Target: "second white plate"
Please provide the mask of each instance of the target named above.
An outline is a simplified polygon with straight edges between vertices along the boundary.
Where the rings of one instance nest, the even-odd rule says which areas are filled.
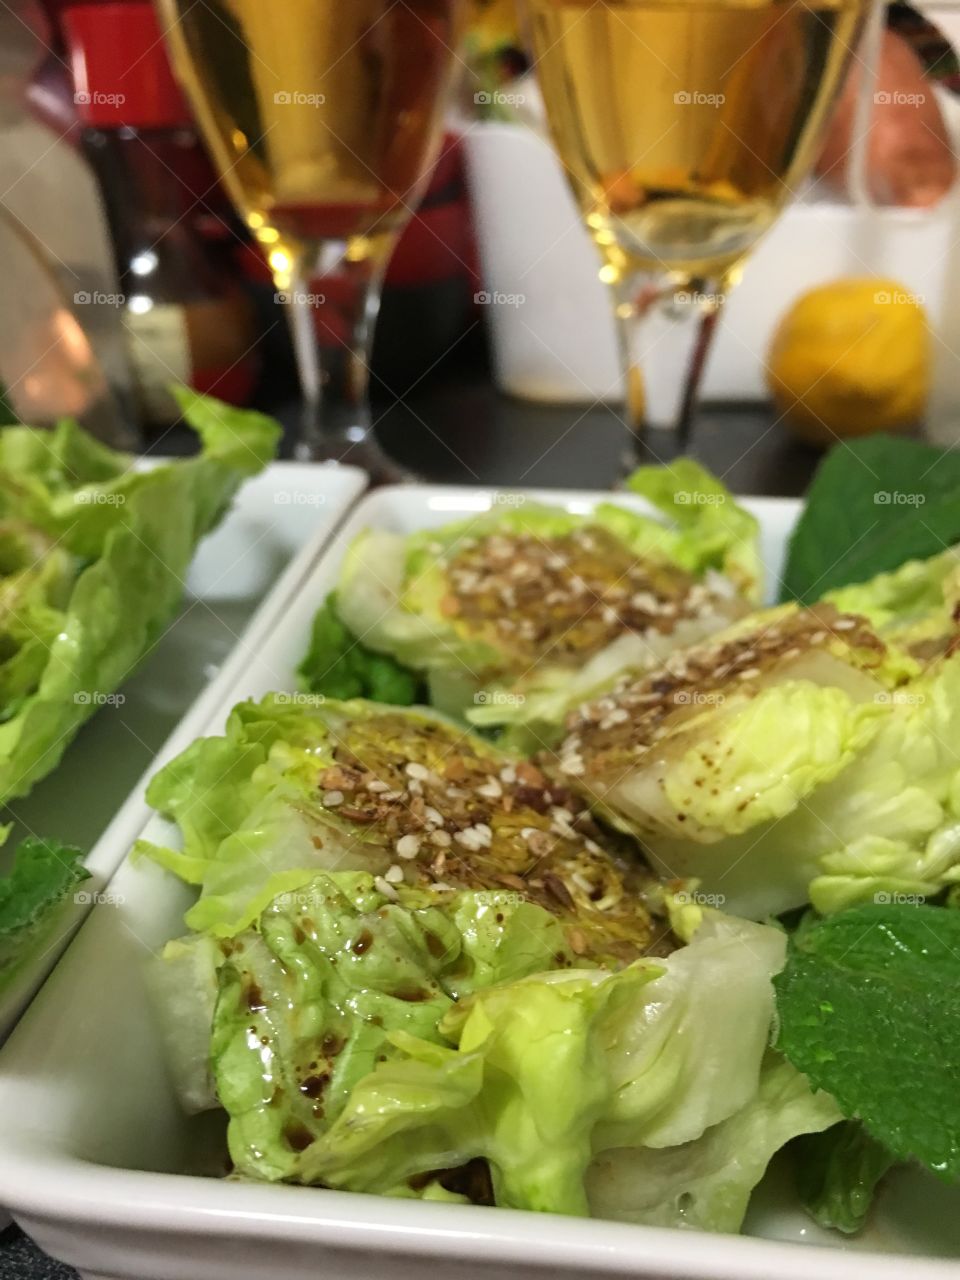
[[[181,930],[193,894],[155,866],[125,861],[109,886],[110,903],[96,908],[0,1057],[0,1197],[45,1250],[77,1267],[90,1280],[312,1280],[413,1280],[430,1267],[442,1267],[445,1280],[544,1280],[557,1276],[591,1280],[613,1275],[665,1280],[899,1280],[907,1268],[916,1280],[953,1280],[960,1247],[955,1192],[920,1174],[904,1175],[888,1188],[871,1230],[853,1247],[813,1227],[800,1211],[786,1182],[769,1178],[752,1208],[746,1237],[718,1236],[457,1205],[421,1203],[305,1188],[228,1182],[209,1176],[211,1152],[222,1149],[222,1117],[188,1120],[181,1114],[163,1067],[161,1046],[144,988],[143,961]],[[489,491],[428,488],[380,490],[361,503],[288,601],[282,618],[260,631],[239,666],[218,684],[216,707],[207,705],[204,732],[219,733],[234,702],[275,689],[291,691],[314,611],[335,582],[346,540],[366,524],[408,532],[488,509],[495,497]],[[749,502],[763,524],[764,558],[774,582],[798,504],[780,499]],[[551,492],[546,499],[586,512],[601,494]],[[143,834],[162,843],[172,835],[165,823],[153,816]],[[122,858],[129,833],[116,832],[110,857]]]

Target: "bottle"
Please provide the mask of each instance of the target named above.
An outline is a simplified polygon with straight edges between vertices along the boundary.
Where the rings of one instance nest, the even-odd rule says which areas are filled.
[[[108,3],[67,4],[60,16],[74,80],[76,105],[83,129],[82,146],[98,178],[117,260],[119,293],[115,303],[122,308],[140,413],[146,430],[164,428],[179,419],[179,411],[168,389],[174,381],[239,405],[249,401],[257,376],[256,333],[252,303],[236,280],[232,257],[234,239],[233,216],[194,128],[188,106],[172,74],[153,7],[138,0],[112,0]]]

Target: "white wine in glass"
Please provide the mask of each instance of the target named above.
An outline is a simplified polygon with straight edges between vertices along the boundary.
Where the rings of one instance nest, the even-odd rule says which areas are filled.
[[[669,454],[685,443],[708,345],[725,297],[737,280],[745,258],[810,171],[865,16],[866,0],[553,0],[521,0],[553,139],[588,228],[602,258],[601,276],[614,293],[624,365],[628,425],[637,452],[646,426],[645,453]]]
[[[396,238],[421,198],[439,147],[447,94],[452,82],[462,18],[458,0],[156,0],[174,61],[226,188],[267,255],[281,302],[289,302],[306,411],[297,456],[357,463],[379,480],[397,478],[400,470],[380,451],[371,429],[368,395],[370,349],[383,275]]]

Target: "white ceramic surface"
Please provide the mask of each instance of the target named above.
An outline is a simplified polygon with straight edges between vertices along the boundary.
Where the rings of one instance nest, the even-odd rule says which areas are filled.
[[[650,1280],[863,1280],[946,1280],[955,1276],[960,1246],[956,1193],[919,1174],[898,1178],[886,1192],[870,1232],[853,1246],[814,1228],[794,1205],[782,1170],[759,1190],[747,1225],[752,1237],[717,1236],[463,1206],[402,1201],[314,1189],[226,1182],[207,1175],[222,1156],[221,1123],[215,1116],[188,1121],[181,1115],[169,1085],[143,982],[142,961],[178,932],[192,893],[153,865],[124,862],[108,888],[113,902],[96,907],[0,1056],[0,1199],[45,1250],[77,1267],[88,1280],[419,1280],[433,1268],[447,1280],[644,1277]],[[293,670],[306,645],[311,615],[334,581],[346,538],[366,524],[408,531],[487,509],[495,495],[470,489],[411,488],[377,491],[361,503],[289,600],[276,626],[264,627],[219,687],[216,707],[206,700],[206,732],[218,733],[234,700],[278,687],[293,690]],[[780,499],[751,502],[764,526],[764,559],[775,577],[797,504]],[[554,492],[550,499],[587,511],[598,495]],[[168,826],[153,817],[143,834],[169,840]],[[119,834],[111,856],[123,854]]]
[[[159,763],[190,743],[263,635],[275,625],[308,566],[367,482],[359,469],[280,462],[244,484],[225,520],[200,546],[189,570],[184,601],[177,617],[121,690],[123,703],[103,706],[81,731],[56,770],[26,798],[9,806],[15,823],[0,860],[8,863],[20,838],[31,833],[54,837],[90,851],[86,864],[93,877],[79,888],[90,898],[101,891],[149,814],[143,799],[144,785]],[[57,959],[91,903],[71,902],[0,996],[0,1042]]]

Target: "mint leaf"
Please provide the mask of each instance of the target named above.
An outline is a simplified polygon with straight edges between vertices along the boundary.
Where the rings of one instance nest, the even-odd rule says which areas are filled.
[[[22,841],[16,852],[13,868],[7,876],[0,878],[0,975],[22,957],[24,949],[32,933],[43,924],[50,912],[71,893],[76,885],[89,877],[89,872],[79,864],[83,854],[78,848],[61,844],[55,840],[30,837]]]
[[[960,1179],[960,913],[932,906],[871,905],[842,911],[791,938],[785,969],[775,978],[780,1024],[778,1047],[815,1087],[831,1093],[846,1117],[861,1120],[866,1130],[896,1157],[917,1160],[947,1180]]]
[[[868,1134],[857,1121],[845,1121],[822,1132],[802,1135],[792,1145],[797,1167],[797,1189],[806,1210],[821,1227],[834,1229],[852,1235],[861,1229],[872,1204],[877,1185],[896,1161],[886,1147]]]
[[[340,620],[336,607],[336,594],[332,592],[316,614],[313,624],[310,647],[299,668],[300,679],[307,691],[337,699],[366,698],[372,701],[402,706],[425,700],[420,677],[388,656],[375,653],[362,644]]]
[[[780,599],[812,603],[832,589],[868,580],[877,573],[892,570],[911,559],[924,559],[960,541],[960,451],[942,450],[918,441],[880,435],[834,447],[818,468],[790,542]]]

